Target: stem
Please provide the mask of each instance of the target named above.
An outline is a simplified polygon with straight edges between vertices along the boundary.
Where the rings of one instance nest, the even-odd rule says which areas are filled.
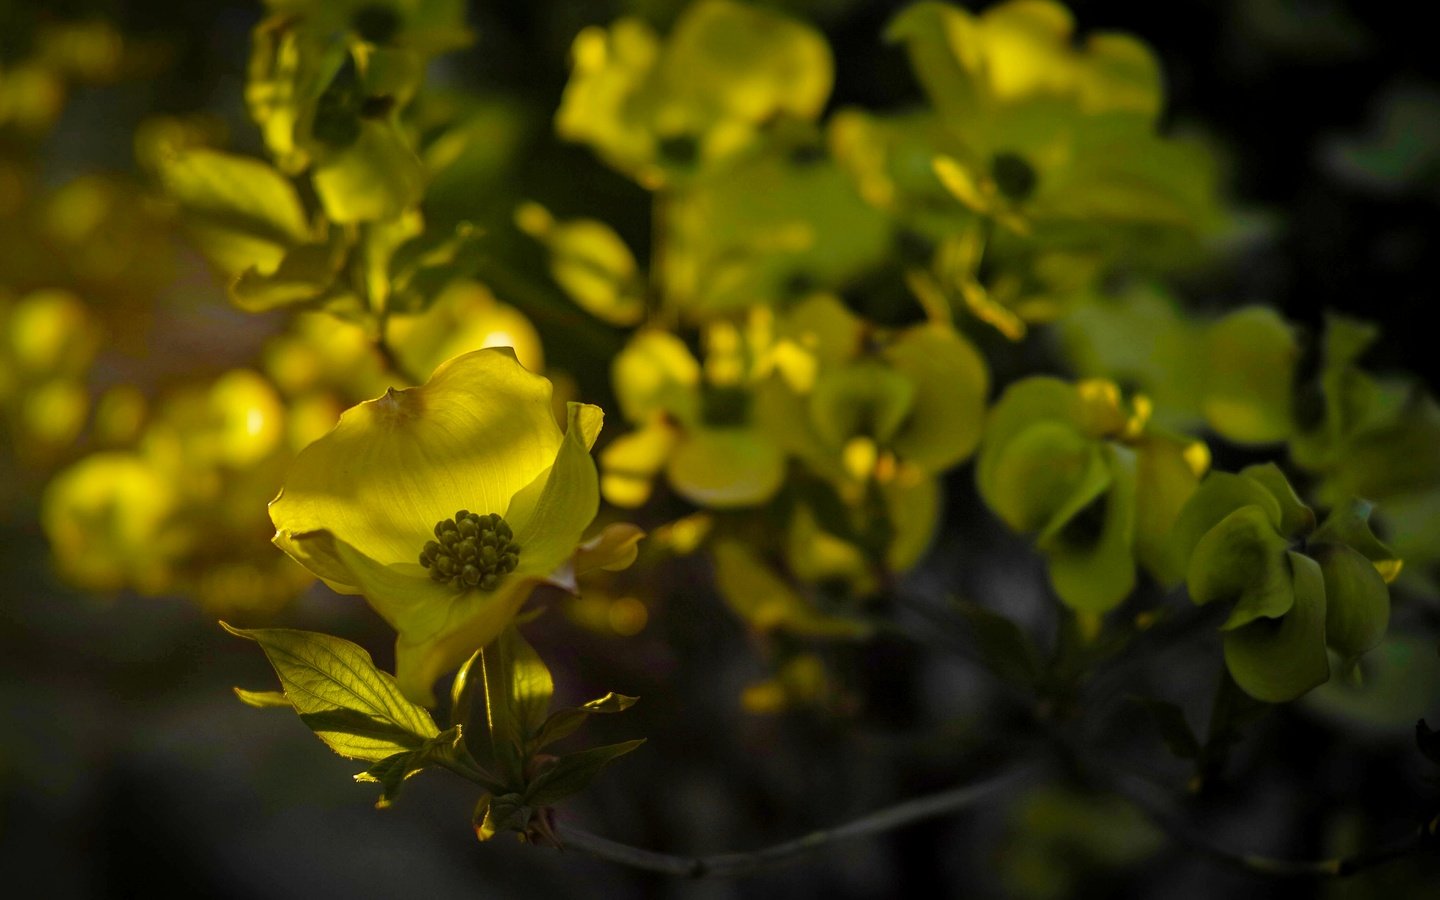
[[[1019,781],[1027,769],[1020,767],[993,776],[980,782],[913,799],[879,811],[834,828],[815,831],[799,838],[754,851],[685,857],[656,852],[613,841],[577,828],[558,825],[556,830],[563,843],[597,858],[638,869],[686,878],[733,877],[747,874],[816,852],[839,842],[876,835],[921,821],[946,815],[969,807]]]

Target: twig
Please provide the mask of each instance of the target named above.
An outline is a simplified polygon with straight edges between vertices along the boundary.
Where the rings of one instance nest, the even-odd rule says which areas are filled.
[[[879,811],[834,828],[815,831],[800,838],[750,852],[685,857],[656,852],[620,843],[570,826],[557,826],[556,831],[564,846],[582,851],[600,859],[643,870],[687,878],[720,878],[744,875],[806,855],[840,842],[876,835],[914,823],[960,811],[1018,782],[1028,769],[1020,766],[973,784],[914,799]]]

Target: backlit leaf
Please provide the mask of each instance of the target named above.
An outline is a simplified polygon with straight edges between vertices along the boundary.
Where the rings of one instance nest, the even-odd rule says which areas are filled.
[[[549,716],[531,740],[530,745],[531,752],[535,752],[571,734],[583,724],[590,715],[619,713],[633,706],[638,698],[618,694],[611,692],[600,698],[590,701],[579,707],[566,708],[558,710]]]
[[[258,642],[279,676],[286,698],[316,735],[342,757],[377,762],[398,753],[416,750],[440,733],[427,710],[405,698],[392,676],[375,667],[368,652],[353,643],[330,635],[286,629],[239,629],[224,625],[228,632]]]

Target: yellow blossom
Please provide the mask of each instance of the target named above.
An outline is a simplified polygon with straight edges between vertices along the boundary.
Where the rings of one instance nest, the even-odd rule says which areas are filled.
[[[573,584],[569,563],[599,506],[597,476],[589,452],[604,418],[598,406],[571,402],[567,430],[562,434],[552,414],[550,381],[526,371],[506,349],[485,349],[459,356],[440,366],[422,387],[388,392],[346,411],[336,428],[299,454],[270,510],[277,545],[341,593],[362,595],[397,630],[396,677],[408,697],[431,703],[433,682],[499,634],[539,583]],[[573,564],[576,569],[612,565],[604,541]]]

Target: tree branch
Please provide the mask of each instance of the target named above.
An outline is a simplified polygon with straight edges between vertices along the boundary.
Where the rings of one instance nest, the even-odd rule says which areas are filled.
[[[1027,767],[1017,767],[976,783],[913,799],[830,829],[819,830],[799,838],[754,851],[687,857],[656,852],[613,841],[577,828],[557,825],[556,832],[565,847],[577,849],[599,859],[643,870],[687,878],[733,877],[747,874],[810,854],[837,843],[876,835],[914,823],[950,814],[971,806],[1019,782],[1028,771]]]

